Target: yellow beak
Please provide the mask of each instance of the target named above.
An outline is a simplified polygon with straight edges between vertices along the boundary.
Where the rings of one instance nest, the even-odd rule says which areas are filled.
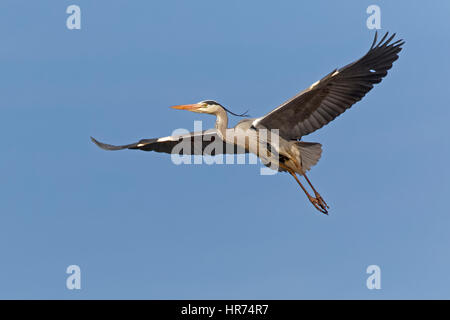
[[[198,109],[202,107],[202,105],[198,104],[188,104],[186,105],[181,105],[173,106],[170,108],[181,110],[186,110],[194,112]]]

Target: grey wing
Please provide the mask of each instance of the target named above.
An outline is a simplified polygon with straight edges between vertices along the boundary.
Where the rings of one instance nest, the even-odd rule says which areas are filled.
[[[391,43],[395,34],[386,40],[388,33],[377,43],[377,34],[376,32],[372,46],[362,58],[340,69],[335,70],[300,93],[266,115],[256,120],[253,125],[258,128],[279,129],[280,136],[286,139],[298,139],[322,127],[330,122],[364,97],[366,93],[372,89],[374,84],[381,82],[382,78],[386,76],[394,61],[398,59],[398,55],[404,42],[402,39]]]
[[[189,155],[208,155],[245,153],[245,151],[238,147],[224,142],[218,135],[216,130],[207,130],[200,132],[193,132],[184,135],[172,136],[150,139],[143,139],[135,143],[117,146],[103,143],[91,137],[91,140],[99,147],[105,150],[112,150],[135,149],[146,151],[152,151],[164,153],[170,153],[174,152],[178,154]]]

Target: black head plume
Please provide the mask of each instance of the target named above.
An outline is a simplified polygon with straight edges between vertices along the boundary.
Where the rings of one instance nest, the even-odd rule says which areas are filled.
[[[234,113],[226,108],[222,106],[226,112],[227,112],[235,116],[240,117],[249,117],[248,110],[241,114],[238,114]]]
[[[237,114],[229,110],[219,103],[213,100],[207,100],[205,101],[201,101],[210,105],[217,105],[221,106],[224,110],[232,115],[239,117],[249,117],[248,112],[248,110],[241,114]]]

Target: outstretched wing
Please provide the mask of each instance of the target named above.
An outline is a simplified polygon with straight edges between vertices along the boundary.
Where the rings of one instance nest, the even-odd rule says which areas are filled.
[[[395,34],[386,40],[388,33],[377,43],[377,32],[372,45],[366,54],[360,59],[340,69],[335,70],[297,95],[264,116],[255,120],[253,126],[257,128],[279,129],[280,136],[286,139],[298,139],[322,127],[330,122],[364,97],[366,93],[372,89],[374,84],[381,82],[382,78],[386,76],[394,61],[398,59],[398,55],[404,42],[402,39],[391,43],[394,38]]]
[[[224,142],[218,135],[216,130],[208,130],[200,132],[193,132],[184,135],[172,136],[150,139],[143,139],[138,142],[126,145],[122,145],[118,146],[102,143],[91,137],[91,140],[99,147],[105,150],[112,150],[135,149],[146,151],[152,151],[164,153],[175,153],[185,155],[205,155],[230,154],[245,153],[246,151],[236,146]]]

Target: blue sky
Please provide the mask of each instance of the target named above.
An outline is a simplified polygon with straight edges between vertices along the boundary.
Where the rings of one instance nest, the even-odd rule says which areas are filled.
[[[450,298],[449,172],[448,85],[450,40],[449,2],[327,1],[225,1],[9,1],[0,2],[1,65],[0,88],[0,135],[2,143],[0,162],[0,298],[40,298],[235,299],[333,299]],[[147,138],[169,135],[176,128],[193,129],[193,120],[205,120],[204,125],[213,126],[213,117],[172,110],[168,106],[213,98],[237,112],[248,110],[253,117],[262,115],[331,71],[361,57],[370,47],[374,32],[366,28],[366,7],[378,3],[382,12],[381,31],[394,31],[407,42],[387,78],[354,107],[329,125],[304,139],[323,143],[324,155],[308,176],[332,208],[329,216],[318,214],[289,175],[260,176],[258,165],[205,165],[175,166],[166,154],[126,151],[113,153],[102,151],[90,142],[89,135],[110,143],[127,143]],[[66,29],[66,7],[72,4],[80,5],[82,15],[81,30]],[[81,266],[82,290],[66,289],[66,267],[73,264]],[[366,267],[373,264],[380,265],[382,290],[366,289]]]

